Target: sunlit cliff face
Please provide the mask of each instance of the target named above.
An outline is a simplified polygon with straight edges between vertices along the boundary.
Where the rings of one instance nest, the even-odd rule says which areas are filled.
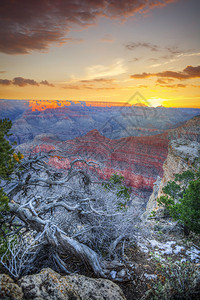
[[[118,102],[100,102],[88,101],[84,102],[76,101],[58,100],[29,100],[29,107],[30,107],[32,111],[43,111],[47,109],[53,109],[65,107],[69,106],[73,104],[76,105],[80,105],[96,107],[103,107],[122,106],[131,106],[131,104],[130,103]],[[143,104],[135,104],[138,106],[146,106]]]
[[[68,106],[72,104],[68,101],[51,100],[50,101],[48,100],[29,100],[29,106],[32,110],[33,111],[43,111],[47,109],[53,109]]]

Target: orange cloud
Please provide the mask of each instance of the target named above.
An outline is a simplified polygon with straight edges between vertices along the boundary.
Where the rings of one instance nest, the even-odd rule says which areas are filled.
[[[172,85],[167,84],[165,85],[159,85],[162,87],[175,88],[184,88],[188,86],[185,84],[170,84]]]
[[[168,78],[166,79],[157,79],[157,83],[160,84],[167,84],[174,81],[174,79]]]
[[[86,83],[111,83],[115,81],[114,79],[99,78],[94,78],[96,79],[86,80],[82,80],[79,82]]]

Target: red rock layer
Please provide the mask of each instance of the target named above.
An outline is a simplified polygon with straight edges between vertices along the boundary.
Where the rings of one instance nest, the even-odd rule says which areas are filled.
[[[151,190],[153,187],[153,183],[158,175],[162,176],[163,172],[162,167],[164,161],[167,155],[168,141],[167,134],[145,137],[129,137],[116,140],[111,140],[103,136],[96,130],[92,130],[83,137],[59,143],[57,146],[61,150],[63,154],[51,156],[50,163],[56,167],[65,169],[69,168],[70,160],[80,157],[100,163],[100,167],[98,172],[101,177],[105,179],[109,178],[115,172],[121,173],[125,178],[127,184],[137,189],[144,190]],[[62,156],[69,156],[69,158],[62,158]]]

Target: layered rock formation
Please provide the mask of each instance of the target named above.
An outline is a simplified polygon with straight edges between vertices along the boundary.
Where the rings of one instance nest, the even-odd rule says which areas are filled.
[[[90,278],[80,275],[62,276],[52,270],[48,268],[43,270],[38,274],[30,275],[22,277],[16,284],[8,275],[2,274],[0,276],[0,295],[1,299],[8,299],[21,300],[25,299],[50,300],[93,300],[99,300],[103,299],[112,300],[126,300],[121,289],[117,285],[110,281],[105,279],[96,279]]]
[[[200,115],[198,115],[189,120],[180,126],[175,129],[171,130],[168,130],[168,133],[169,137],[171,140],[178,139],[182,138],[185,139],[192,141],[200,142]]]
[[[49,163],[53,166],[59,169],[68,169],[73,159],[82,158],[89,160],[93,160],[99,163],[100,167],[97,172],[101,178],[108,179],[112,174],[117,172],[122,174],[125,178],[127,184],[131,186],[137,195],[146,197],[150,195],[153,188],[153,184],[156,180],[158,176],[162,177],[163,173],[162,166],[167,156],[168,150],[168,144],[169,140],[174,138],[183,137],[192,141],[196,141],[200,140],[200,117],[197,116],[187,122],[179,128],[167,131],[159,135],[136,137],[129,137],[118,139],[110,139],[102,135],[95,129],[89,132],[84,136],[65,141],[61,141],[56,135],[50,134],[44,134],[36,136],[34,140],[30,143],[29,142],[18,147],[19,150],[24,153],[37,153],[43,151],[48,152],[54,150],[54,154],[52,154]],[[176,171],[176,164],[173,165]]]
[[[19,146],[18,150],[24,153],[28,153],[30,152],[37,153],[41,151],[49,152],[50,150],[54,150],[49,162],[50,164],[59,169],[68,169],[72,159],[83,158],[87,160],[91,160],[99,163],[100,167],[97,171],[98,175],[103,179],[107,179],[114,173],[121,173],[125,178],[127,184],[133,187],[136,193],[145,193],[143,192],[151,193],[154,181],[155,181],[158,175],[162,177],[162,165],[167,155],[167,151],[168,139],[166,134],[147,137],[129,137],[116,140],[109,139],[103,136],[96,130],[92,130],[83,137],[63,142],[59,141],[54,135],[41,135],[35,138],[32,143],[24,144]]]

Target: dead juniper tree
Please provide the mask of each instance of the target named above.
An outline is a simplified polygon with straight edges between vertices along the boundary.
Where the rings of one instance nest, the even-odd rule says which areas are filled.
[[[3,181],[3,187],[9,198],[9,210],[4,217],[4,221],[8,226],[9,230],[5,234],[7,250],[1,255],[1,262],[14,278],[18,277],[48,266],[68,274],[75,272],[79,272],[83,269],[92,271],[97,276],[114,279],[120,281],[128,280],[131,276],[127,266],[124,251],[126,244],[132,242],[135,238],[137,221],[139,213],[131,202],[131,198],[126,198],[122,187],[111,182],[102,183],[95,174],[95,170],[99,167],[96,162],[88,161],[81,159],[73,160],[67,172],[56,169],[49,165],[50,154],[39,153],[25,157],[12,175],[10,181]]]

